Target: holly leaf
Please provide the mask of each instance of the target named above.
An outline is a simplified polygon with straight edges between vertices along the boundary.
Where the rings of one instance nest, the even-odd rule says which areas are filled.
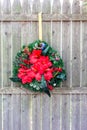
[[[57,75],[57,78],[63,80],[67,79],[66,78],[66,77],[65,73],[60,73],[62,74]]]
[[[10,80],[14,82],[21,82],[21,80],[17,77],[11,77]]]
[[[44,76],[42,76],[41,83],[41,87],[44,92],[50,97],[51,97],[49,90],[47,87],[47,84],[44,78]]]
[[[42,51],[43,55],[46,55],[50,47],[48,46]]]

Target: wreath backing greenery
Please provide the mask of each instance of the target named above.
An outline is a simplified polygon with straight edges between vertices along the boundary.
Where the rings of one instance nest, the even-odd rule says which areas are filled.
[[[59,54],[58,54],[56,50],[55,50],[51,47],[44,41],[36,40],[38,41],[33,42],[26,46],[24,45],[21,49],[17,54],[13,63],[13,75],[10,79],[14,82],[17,82],[23,86],[23,87],[33,91],[38,92],[36,91],[44,92],[50,96],[51,96],[49,91],[54,89],[52,88],[59,87],[61,82],[66,79],[66,75],[64,67],[64,64],[62,59]]]

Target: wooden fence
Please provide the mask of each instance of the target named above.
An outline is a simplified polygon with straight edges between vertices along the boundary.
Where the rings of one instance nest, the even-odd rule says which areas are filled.
[[[3,2],[0,0],[0,130],[87,130],[87,71],[87,20],[86,7],[82,6],[84,1],[76,0],[42,0],[44,1],[38,0],[22,0],[20,3],[20,0],[3,0]],[[25,91],[15,87],[16,85],[11,82],[9,78],[12,74],[12,66],[13,60],[17,52],[23,44],[27,44],[34,41],[38,39],[38,15],[39,11],[43,13],[43,40],[45,40],[59,52],[62,57],[64,61],[67,74],[67,80],[62,84],[60,88],[53,91],[51,98],[44,94],[36,94],[29,91]]]

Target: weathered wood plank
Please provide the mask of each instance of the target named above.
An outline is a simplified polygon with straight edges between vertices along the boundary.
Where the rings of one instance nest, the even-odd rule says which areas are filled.
[[[8,130],[12,129],[12,123],[11,125],[12,121],[12,114],[11,116],[13,108],[11,107],[13,107],[11,103],[11,95],[3,95],[3,129]]]
[[[2,61],[1,52],[1,47],[2,49],[1,45],[2,47],[1,40],[1,22],[0,25],[0,88],[2,85],[2,63],[1,59]]]
[[[29,43],[30,42],[34,42],[32,41],[31,40],[31,23],[27,23],[23,22],[21,25],[21,46],[24,45],[28,45]]]
[[[10,14],[11,12],[11,4],[10,0],[3,0],[3,3],[2,10],[4,14]]]
[[[87,22],[85,22],[84,24],[83,22],[83,26],[82,39],[82,44],[83,42],[82,46],[83,44],[82,49],[82,86],[85,87],[83,86],[87,85]]]
[[[72,95],[72,100],[71,98],[72,104],[72,117],[71,122],[72,120],[71,127],[72,129],[75,130],[77,129],[80,130],[80,96],[78,95]]]
[[[21,47],[21,25],[22,24],[18,23],[14,22],[16,23],[12,23],[12,44],[13,42],[12,47],[12,52],[13,54],[12,53],[13,57],[13,61],[14,59],[14,58]]]
[[[41,113],[42,115],[41,110],[42,109],[41,102],[41,96],[39,95],[34,96],[36,95],[32,96],[32,129],[35,130],[40,130],[42,126],[41,127],[41,122],[42,120],[41,121],[42,116]]]
[[[31,130],[32,126],[32,121],[33,123],[32,118],[32,95],[21,95],[21,130],[26,130],[24,129],[29,130]],[[35,104],[34,103],[34,105],[35,105]]]
[[[62,57],[64,62],[64,66],[66,70],[67,78],[67,79],[68,80],[64,81],[63,86],[71,87],[70,86],[70,77],[71,79],[70,75],[71,77],[70,72],[70,52],[71,54],[70,49],[70,40],[71,42],[70,35],[70,23],[67,22],[63,23],[62,27],[63,25],[62,29],[63,27],[62,36],[63,36],[62,39]],[[66,50],[67,50],[67,51],[66,52]]]
[[[87,128],[87,95],[83,94],[85,95],[81,96],[81,118],[80,116],[81,124],[81,130],[86,130]]]
[[[44,22],[43,25],[43,31],[42,29],[43,33],[42,31],[43,37],[44,42],[45,41],[49,44],[51,44],[51,37],[50,39],[51,35],[51,23]]]
[[[50,13],[51,9],[51,5],[50,2],[52,1],[48,0],[45,0],[47,1],[43,0],[42,9],[42,13]]]
[[[57,0],[53,0],[52,13],[52,14],[57,13],[59,14],[61,11],[61,7],[60,0],[55,1]]]
[[[41,5],[40,0],[35,1],[37,0],[33,0],[32,7],[32,13],[37,13],[41,12]]]
[[[72,47],[72,85],[73,87],[78,86],[80,86],[80,24],[78,21],[77,23],[73,23],[72,28],[72,44],[73,42]]]
[[[44,95],[42,97],[42,130],[50,130],[50,100],[48,96]]]
[[[87,85],[86,87],[82,87],[78,86],[79,87],[71,88],[64,87],[62,88],[57,88],[54,90],[52,92],[53,96],[55,94],[65,94],[63,95],[68,94],[78,94],[76,95],[83,94],[87,94]],[[5,88],[0,89],[0,94],[6,94],[6,95],[10,94],[17,95],[15,94],[20,95],[21,94],[28,95],[26,94],[30,95],[28,94],[32,95],[30,94],[35,95],[33,94],[38,95],[41,94],[39,92],[37,93],[29,91],[27,89],[15,87],[11,88],[9,87],[5,87],[7,88],[3,87]]]
[[[22,9],[21,13],[26,14],[28,14],[29,8],[28,10],[29,5],[28,4],[28,0],[23,0],[22,4],[22,8],[21,11]]]
[[[10,86],[10,82],[9,78],[11,74],[11,24],[9,23],[2,23],[2,33],[1,38],[2,36],[1,40],[2,38],[2,48],[3,46],[2,51],[2,57],[1,55],[2,59],[3,57],[2,64],[4,66],[2,69],[3,76],[2,74],[3,82],[3,86]]]
[[[12,103],[13,109],[13,130],[21,130],[21,95],[13,95],[13,105]],[[27,115],[26,114],[26,116],[27,116]]]
[[[60,95],[53,95],[52,100],[52,130],[56,130],[60,128]]]
[[[16,14],[20,14],[21,12],[21,5],[20,0],[14,0],[13,2],[12,9],[12,13]]]
[[[78,22],[83,21],[83,22],[87,21],[87,14],[60,14],[56,13],[52,14],[44,14],[43,12],[42,16],[43,18],[43,22],[50,22],[51,21],[56,22],[60,22],[62,19],[63,22],[67,22],[71,21],[73,22],[77,22],[80,21]],[[7,22],[5,21],[10,22],[8,21],[17,22],[27,22],[31,21],[38,22],[38,14],[27,14],[29,15],[23,14],[19,15],[17,14],[13,15],[5,14],[1,15],[0,13],[0,21]]]
[[[79,14],[80,12],[80,1],[78,0],[73,0],[72,7],[72,13],[75,14]]]
[[[63,0],[63,3],[62,8],[63,14],[66,14],[64,15],[69,14],[70,14],[70,0]]]
[[[62,130],[70,130],[70,95],[63,95],[62,98],[62,108],[61,112],[62,110],[62,116],[61,114],[62,118]]]
[[[2,95],[0,95],[0,129],[2,129]]]
[[[0,15],[1,13],[1,0],[0,2]]]
[[[60,53],[60,49],[61,35],[61,31],[60,22],[52,22],[52,46],[56,51],[57,49],[58,53]]]

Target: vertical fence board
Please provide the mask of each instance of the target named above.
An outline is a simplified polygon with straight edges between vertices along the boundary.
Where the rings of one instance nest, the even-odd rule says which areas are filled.
[[[69,130],[70,128],[70,95],[63,95],[62,98],[62,130]]]
[[[44,22],[43,25],[43,40],[50,44],[51,42],[50,35],[51,37],[50,29],[51,31],[51,24],[49,23]]]
[[[20,0],[14,0],[13,3],[12,8],[12,12],[15,14],[20,14],[21,12],[21,5]]]
[[[13,95],[13,130],[21,130],[21,95]]]
[[[33,5],[32,9],[32,13],[39,13],[41,11],[41,7],[40,0],[37,0],[37,3],[36,0],[33,0],[33,4],[32,7]]]
[[[17,55],[16,54],[19,50],[21,46],[21,24],[19,23],[14,22],[13,24],[12,22],[12,44],[13,42],[12,47],[13,59],[15,59],[13,58]]]
[[[70,85],[70,23],[66,22],[68,23],[64,22],[63,25],[63,32],[62,34],[63,36],[62,42],[63,41],[62,45],[63,43],[62,48],[62,56],[66,70],[67,75],[67,79],[63,84],[63,86],[65,86],[69,87]],[[67,51],[66,52],[66,50],[67,50]]]
[[[2,129],[2,95],[0,95],[0,129]]]
[[[72,59],[72,85],[73,87],[78,86],[80,86],[80,32],[79,34],[80,30],[80,24],[78,21],[77,23],[73,23],[72,34],[72,39],[73,37],[72,42],[73,42],[72,51],[72,56],[73,54]]]
[[[48,0],[45,0],[47,1],[43,0],[42,11],[44,13],[50,13],[51,7],[50,9],[51,6],[50,2],[52,1]]]
[[[53,22],[52,25],[52,47],[56,50],[57,50],[59,54],[60,52],[60,39],[61,41],[60,36],[61,36],[60,32],[61,28],[60,27],[60,23],[59,22],[55,23],[57,22]],[[60,33],[57,33],[58,32]]]
[[[32,114],[31,111],[32,113],[31,108],[32,110],[31,106],[32,100],[31,95],[21,95],[21,130],[31,130],[32,125],[32,121],[31,118]]]
[[[80,130],[80,96],[78,95],[72,95],[72,128],[71,126],[72,130],[76,130],[76,129]]]
[[[87,23],[85,21],[83,24],[83,33],[82,31],[83,37],[83,41],[82,54],[82,84],[83,88],[85,86],[87,86]]]
[[[63,14],[70,14],[70,1],[68,0],[63,0],[63,7],[62,5]]]
[[[28,0],[23,0],[22,5],[22,11],[21,11],[23,14],[27,14],[29,10],[28,9],[29,5],[28,4]]]
[[[78,0],[73,0],[72,7],[72,13],[74,14],[78,13],[76,14],[80,13],[80,1]]]
[[[11,104],[12,106],[11,101],[11,95],[3,95],[3,129],[6,130],[10,130],[11,129],[12,130],[11,124],[12,126],[11,122],[12,118],[11,119],[12,109]]]
[[[2,72],[1,65],[2,63],[1,58],[2,60],[1,55],[1,22],[0,25],[0,88],[1,88],[2,76]]]
[[[55,1],[57,0],[53,0],[52,13],[60,13],[61,11],[61,7],[60,0]]]
[[[3,0],[3,8],[2,9],[4,14],[10,14],[11,12],[11,5],[10,0]]]
[[[50,100],[48,96],[44,95],[42,97],[42,130],[50,130]]]
[[[81,95],[81,130],[87,130],[87,95],[83,95],[82,97]]]
[[[32,130],[40,130],[41,128],[41,108],[40,99],[40,95],[36,95],[38,96],[33,96],[32,99]]]
[[[30,41],[31,37],[31,23],[29,23],[25,22],[27,23],[23,22],[21,28],[21,45],[28,44],[30,44],[28,43],[32,41]]]
[[[4,81],[3,82],[3,86],[10,86],[10,82],[9,78],[11,74],[11,69],[10,71],[11,67],[11,28],[10,23],[3,23],[2,26],[2,32],[3,32],[1,36],[2,38],[2,46],[3,46],[2,50],[3,54],[2,52],[3,56],[2,54],[3,62],[4,63],[2,63],[4,67],[2,71],[3,71],[3,77]]]
[[[0,15],[1,13],[1,0],[0,2]]]
[[[53,95],[52,100],[52,130],[56,130],[60,128],[60,95]]]

